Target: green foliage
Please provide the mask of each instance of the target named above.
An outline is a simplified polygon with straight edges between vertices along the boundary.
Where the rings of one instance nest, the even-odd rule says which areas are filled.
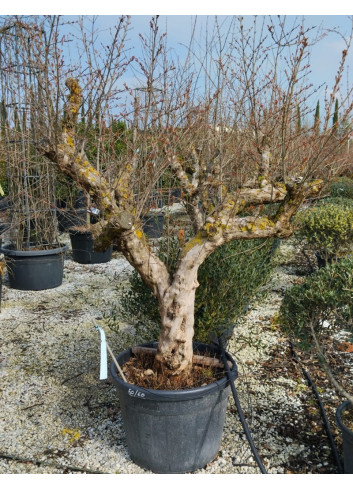
[[[350,251],[352,245],[353,233],[353,207],[346,204],[342,205],[339,203],[333,203],[329,201],[316,206],[310,207],[298,213],[295,219],[296,233],[296,238],[306,244],[312,249],[317,252],[326,260],[331,260],[344,255]]]
[[[218,248],[200,267],[198,277],[200,285],[196,291],[195,308],[195,336],[202,341],[207,341],[211,334],[219,335],[227,331],[234,321],[244,313],[249,303],[262,286],[267,282],[273,269],[272,259],[274,250],[279,241],[272,239],[247,240],[234,241]]]
[[[321,269],[307,277],[302,284],[294,286],[287,290],[280,308],[279,321],[284,332],[296,338],[302,346],[307,346],[311,340],[310,322],[314,325],[316,332],[319,333],[323,331],[324,321],[328,321],[333,326],[338,323],[352,329],[353,313],[353,258],[345,258],[333,264]]]
[[[268,281],[274,266],[272,259],[278,240],[270,239],[258,239],[247,241],[235,241],[218,248],[200,267],[198,276],[199,286],[196,290],[195,307],[195,339],[207,342],[210,338],[227,331],[237,318],[241,316],[248,304],[263,285]],[[139,341],[146,341],[158,339],[160,327],[160,316],[156,299],[137,273],[133,270],[128,286],[124,288],[119,309],[114,311],[110,325],[114,330],[114,324],[119,317],[133,324]],[[161,240],[159,254],[172,272],[179,255],[179,242],[175,240]]]
[[[8,195],[8,186],[7,171],[6,162],[4,161],[0,161],[0,197],[6,195]]]
[[[341,177],[331,183],[330,188],[330,196],[333,197],[343,197],[353,199],[353,181],[351,178],[345,177]]]
[[[77,127],[77,134],[85,137],[85,151],[89,161],[90,161],[93,166],[97,160],[99,150],[99,158],[104,167],[105,162],[120,156],[127,149],[127,140],[132,138],[131,130],[129,132],[124,121],[114,119],[108,127],[101,127],[97,124],[87,127],[84,121],[80,122]]]
[[[338,112],[339,106],[338,99],[336,99],[335,102],[335,107],[333,116],[332,121],[332,125],[334,130],[337,131],[338,125],[338,120],[339,116]]]
[[[319,204],[317,205],[325,205],[329,204],[336,205],[344,209],[352,209],[353,207],[353,199],[345,197],[328,197],[326,198],[321,200]]]

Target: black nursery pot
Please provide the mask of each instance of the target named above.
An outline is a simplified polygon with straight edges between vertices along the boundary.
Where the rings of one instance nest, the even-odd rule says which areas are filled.
[[[56,248],[41,250],[18,251],[11,246],[1,247],[1,252],[5,255],[5,259],[8,273],[9,284],[11,288],[22,290],[43,290],[57,287],[62,284],[65,252],[69,246],[63,245]]]
[[[102,252],[94,251],[93,239],[90,231],[85,232],[81,232],[70,230],[70,236],[72,251],[73,260],[81,264],[93,264],[106,263],[110,261],[112,257],[113,246],[111,245],[107,250]]]
[[[147,215],[143,219],[143,230],[146,235],[150,238],[159,238],[162,236],[164,227],[165,217],[163,214],[154,214],[152,213]]]
[[[143,388],[124,382],[116,371],[116,366],[112,362],[110,372],[118,394],[127,442],[129,452],[132,459],[140,466],[156,473],[182,473],[191,472],[203,467],[216,457],[220,446],[228,399],[230,392],[229,381],[227,377],[206,386],[190,389],[171,391],[161,391]],[[203,353],[207,351],[219,354],[218,346],[199,344],[194,344],[194,348]],[[131,349],[127,349],[117,356],[117,361],[121,366],[129,360],[132,354]],[[237,376],[237,367],[230,355],[226,354],[228,360],[232,362],[231,374],[234,380]],[[156,347],[157,343],[149,343],[141,346]]]
[[[347,474],[353,474],[353,431],[346,427],[342,420],[342,415],[347,409],[353,410],[353,408],[348,400],[339,406],[336,412],[336,420],[339,427],[342,433],[343,444],[344,464],[344,472]]]
[[[85,225],[86,221],[87,213],[87,209],[83,208],[75,209],[67,209],[57,209],[58,228],[60,232],[68,232],[72,227]]]

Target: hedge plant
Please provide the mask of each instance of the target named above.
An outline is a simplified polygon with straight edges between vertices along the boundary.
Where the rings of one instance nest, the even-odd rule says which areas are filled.
[[[331,183],[330,186],[330,196],[333,197],[343,197],[353,199],[353,181],[351,178],[345,177],[341,177]]]
[[[319,335],[329,323],[332,327],[339,324],[353,331],[353,257],[348,257],[315,272],[307,277],[302,284],[292,286],[285,294],[279,312],[279,322],[284,332],[296,339],[305,347],[311,342],[310,322],[314,325],[316,331]]]
[[[219,248],[201,265],[198,276],[199,286],[196,290],[195,311],[195,340],[206,342],[215,339],[220,334],[226,333],[225,340],[230,336],[234,321],[245,312],[249,303],[260,289],[269,279],[274,266],[273,258],[274,252],[280,241],[275,239],[257,239],[246,241],[235,241]],[[138,341],[149,341],[158,339],[160,319],[157,301],[149,289],[144,283],[137,272],[133,271],[130,277],[129,282],[123,290],[120,304],[112,312],[110,319],[110,326],[114,329],[119,319],[125,319],[129,324],[133,323]],[[171,268],[175,265],[178,258],[179,249],[177,239],[162,240],[160,242],[159,255]]]
[[[353,199],[346,197],[333,197],[329,196],[321,200],[321,201],[317,204],[321,206],[329,204],[339,206],[345,209],[352,209],[353,207]]]
[[[296,232],[295,237],[306,246],[319,254],[326,262],[334,261],[350,252],[352,248],[353,238],[353,208],[345,198],[338,201],[329,201],[306,209],[297,214],[295,221]]]

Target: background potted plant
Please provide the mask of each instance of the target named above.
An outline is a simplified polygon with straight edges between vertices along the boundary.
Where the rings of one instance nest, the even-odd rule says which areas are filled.
[[[30,34],[22,23],[13,23],[1,38],[2,62],[4,68],[1,75],[2,98],[1,105],[1,121],[2,151],[6,159],[8,194],[11,204],[9,211],[10,217],[9,243],[1,249],[5,256],[8,272],[9,283],[11,287],[26,290],[39,290],[56,287],[62,284],[64,255],[67,246],[59,244],[55,211],[55,192],[54,169],[50,161],[38,152],[36,145],[43,119],[39,116],[39,120],[34,121],[34,114],[31,108],[33,97],[37,97],[37,103],[43,103],[42,94],[34,75],[40,68],[34,60],[29,61],[26,56],[26,50],[20,48],[21,40],[31,41],[31,34],[36,37],[38,42],[44,34],[37,31]],[[13,91],[15,85],[19,90]]]
[[[181,421],[174,427],[170,416],[161,417],[157,429],[148,404],[160,399],[165,409],[169,405],[172,412],[180,413],[186,407],[169,391],[168,386],[185,386],[194,372],[195,348],[199,348],[202,356],[220,354],[216,347],[199,345],[194,342],[194,305],[200,267],[219,247],[238,240],[286,238],[293,234],[292,220],[306,198],[318,192],[324,183],[347,159],[346,143],[348,135],[330,127],[335,96],[338,91],[350,43],[348,39],[329,98],[325,102],[325,115],[319,132],[316,124],[301,127],[298,117],[298,103],[308,112],[310,95],[305,80],[311,43],[309,33],[302,25],[290,26],[291,44],[285,44],[285,36],[277,39],[274,33],[279,29],[283,34],[287,28],[282,18],[279,27],[266,18],[263,30],[245,26],[242,19],[230,18],[230,36],[220,53],[213,50],[217,43],[205,45],[206,66],[204,90],[198,85],[194,64],[181,65],[168,58],[167,37],[159,32],[158,17],[152,18],[148,35],[141,37],[143,54],[137,61],[142,79],[143,97],[131,89],[126,92],[131,98],[125,108],[117,107],[117,82],[128,66],[124,51],[129,19],[122,17],[113,33],[112,42],[97,51],[94,36],[90,42],[82,35],[83,50],[96,55],[79,58],[83,66],[68,66],[55,46],[58,36],[58,23],[39,18],[41,30],[49,30],[50,44],[31,42],[27,54],[29,60],[41,60],[45,76],[37,72],[47,103],[39,105],[32,96],[31,111],[45,119],[46,124],[37,128],[44,133],[37,141],[37,151],[56,165],[90,195],[103,217],[90,227],[96,244],[104,249],[114,243],[152,291],[158,302],[160,317],[160,328],[156,350],[144,354],[153,361],[151,369],[143,365],[142,377],[164,378],[164,384],[153,390],[121,380],[113,365],[111,373],[116,382],[123,413],[144,409],[146,415],[133,432],[127,427],[128,442],[132,455],[141,453],[148,439],[147,459],[136,458],[141,465],[160,469],[160,461],[167,472],[193,470],[214,456],[215,450],[212,439],[220,440],[221,424],[228,394],[226,376],[206,386],[181,389],[186,406],[195,397],[205,403],[202,408],[197,404],[190,408],[193,422]],[[172,269],[156,252],[143,232],[141,220],[149,195],[165,171],[173,173],[181,189],[192,233],[178,236],[179,251],[177,263]],[[97,120],[100,144],[114,141],[114,133],[109,129],[114,109],[118,111],[130,129],[123,136],[127,150],[117,155],[111,154],[110,165],[97,167],[85,151],[85,135],[78,131],[79,118],[85,117],[85,125]],[[129,349],[117,357],[127,376],[138,357]],[[340,104],[342,120],[348,120],[352,110],[348,95]],[[192,448],[193,458],[185,449],[186,459],[182,459],[184,443],[190,448],[193,439],[201,442]],[[278,203],[268,215],[263,214],[264,205]],[[269,64],[268,41],[275,61]],[[50,107],[63,108],[53,117]],[[51,71],[53,66],[60,67],[60,76]],[[235,378],[237,368],[229,357]],[[204,446],[196,434],[201,430]],[[189,53],[191,57],[194,47],[192,38]],[[212,391],[211,400],[207,400],[206,392]],[[59,84],[65,79],[66,88]],[[183,433],[183,444],[178,436]],[[66,101],[61,98],[66,92]]]
[[[349,257],[320,269],[306,278],[302,284],[296,285],[287,290],[281,305],[279,323],[284,331],[292,337],[296,345],[301,349],[313,351],[327,374],[329,380],[340,396],[346,399],[337,409],[337,422],[342,432],[343,440],[344,466],[346,473],[353,473],[353,397],[350,390],[352,386],[348,379],[341,375],[340,370],[331,365],[325,350],[333,348],[348,352],[353,351],[352,337],[353,311],[352,301],[353,279],[353,259]],[[342,337],[342,332],[349,340],[344,342],[335,338]]]

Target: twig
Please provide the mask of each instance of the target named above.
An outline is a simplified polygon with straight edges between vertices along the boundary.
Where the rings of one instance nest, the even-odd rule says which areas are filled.
[[[311,273],[314,273],[315,270],[311,263],[309,256],[307,255],[304,248],[301,249],[302,253],[306,259],[308,263],[310,270]]]
[[[62,385],[69,381],[74,379],[82,375],[83,375],[84,372],[82,372],[74,376],[64,379],[61,384]]]
[[[109,343],[106,343],[107,349],[111,356],[115,365],[117,368],[123,380],[127,383],[127,380],[121,368],[116,359],[114,354],[110,348],[108,344]]]
[[[23,410],[27,410],[32,408],[38,406],[44,405],[44,402],[39,402],[41,403],[37,403],[20,409]]]
[[[30,463],[39,466],[41,465],[54,467],[63,470],[70,470],[76,472],[88,473],[93,474],[106,474],[105,472],[95,471],[83,468],[72,466],[67,466],[48,462],[44,461],[29,459],[7,454],[0,453],[0,458],[10,460],[21,463]]]

